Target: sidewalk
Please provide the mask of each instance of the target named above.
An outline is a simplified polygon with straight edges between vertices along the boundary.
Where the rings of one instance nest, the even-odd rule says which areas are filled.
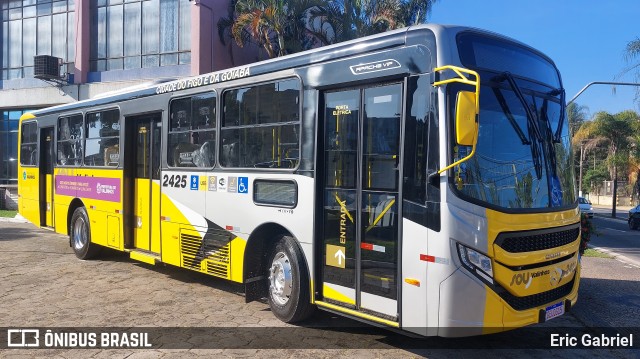
[[[15,223],[27,223],[28,221],[18,213],[14,218],[4,217],[0,217],[0,222]]]

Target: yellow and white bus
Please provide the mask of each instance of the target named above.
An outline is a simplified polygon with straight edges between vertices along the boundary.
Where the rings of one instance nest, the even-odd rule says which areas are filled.
[[[266,297],[275,316],[288,323],[303,320],[316,308],[367,322],[421,335],[458,336],[493,332],[546,321],[564,313],[576,302],[579,282],[579,220],[563,89],[558,69],[547,56],[517,41],[477,29],[429,24],[403,29],[244,66],[28,113],[21,118],[19,152],[19,213],[35,224],[67,235],[78,258],[89,259],[105,247],[130,253],[132,259],[152,264],[165,263],[245,284],[247,301]]]

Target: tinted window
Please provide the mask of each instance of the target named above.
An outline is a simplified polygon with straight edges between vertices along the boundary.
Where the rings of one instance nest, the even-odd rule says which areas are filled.
[[[86,114],[86,134],[84,164],[90,166],[118,166],[119,160],[119,136],[120,132],[119,113],[118,109]]]
[[[286,168],[295,168],[299,161],[299,82],[295,80],[286,80],[279,82],[226,91],[224,95],[224,111],[222,121],[222,125],[220,157],[221,165],[227,167]]]
[[[23,165],[37,165],[37,122],[30,122],[22,124],[21,135],[20,162]]]
[[[83,119],[82,115],[74,115],[72,116],[59,118],[58,122],[57,163],[61,165],[80,165],[82,161],[84,131],[83,126]]]
[[[518,44],[494,37],[483,36],[479,34],[468,32],[458,35],[457,40],[458,48],[462,64],[467,67],[491,70],[502,72],[508,71],[513,74],[537,80],[556,87],[560,87],[559,76],[553,64],[542,56],[535,52]]]
[[[168,142],[168,155],[167,160],[170,167],[190,167],[211,168],[215,165],[216,133],[216,100],[215,93],[208,93],[191,97],[178,99],[171,102],[170,126]]]

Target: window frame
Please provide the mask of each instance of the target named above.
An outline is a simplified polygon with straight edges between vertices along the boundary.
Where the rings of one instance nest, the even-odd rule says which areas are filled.
[[[166,169],[176,171],[183,171],[206,172],[218,167],[218,143],[220,139],[219,135],[220,117],[218,116],[219,110],[219,97],[217,89],[208,89],[210,90],[172,97],[169,102],[168,109],[166,137],[165,140],[165,149],[164,153],[166,164]],[[214,150],[213,164],[209,167],[188,166],[186,167],[171,165],[169,164],[170,139],[171,134],[182,133],[193,133],[195,132],[214,132],[214,138],[216,142]],[[215,99],[215,104],[213,108],[215,112],[215,126],[207,129],[201,129],[195,130],[191,129],[184,131],[172,131],[171,126],[171,122],[172,106],[175,101],[190,99],[191,105],[192,105],[194,97],[203,96],[201,95],[212,94]]]
[[[38,137],[39,136],[38,131],[39,128],[37,119],[32,120],[24,121],[20,122],[19,141],[20,144],[18,153],[20,157],[19,166],[24,167],[39,167],[39,144]],[[22,141],[23,133],[23,126],[33,124],[34,124],[36,128],[36,142],[25,142],[28,144],[36,144],[36,151],[38,155],[36,158],[35,164],[24,164],[22,156],[22,147],[25,143]]]
[[[60,138],[59,140],[60,122],[61,118],[68,118],[76,116],[81,116],[82,120],[82,127],[84,132],[85,122],[84,114],[80,112],[81,113],[72,113],[68,114],[60,115],[56,118],[55,125],[55,146],[54,150],[56,154],[54,167],[75,168],[84,167],[84,137],[85,139],[84,133],[80,141],[82,144],[81,159],[80,164],[76,165],[64,165],[59,163],[58,153]],[[71,140],[63,140],[65,143]]]
[[[258,206],[269,207],[283,208],[290,209],[295,209],[299,201],[299,187],[297,181],[293,179],[264,178],[255,178],[252,185],[253,189],[252,199],[254,204]],[[259,201],[256,197],[258,193],[256,189],[258,184],[262,182],[263,183],[289,183],[293,185],[294,189],[295,196],[294,201],[292,205],[278,203]]]
[[[83,118],[83,126],[84,132],[82,154],[82,166],[87,168],[108,169],[121,169],[122,164],[121,157],[119,157],[117,166],[111,166],[105,165],[99,166],[89,165],[85,163],[86,153],[86,143],[87,139],[118,138],[119,154],[122,154],[121,137],[122,133],[123,125],[122,121],[123,117],[122,113],[119,107],[109,107],[98,110],[88,111],[84,113]],[[88,123],[87,117],[91,114],[108,112],[114,110],[118,112],[118,122],[120,129],[117,136],[97,137],[93,137],[89,138],[88,135],[89,132],[87,128],[89,121]]]
[[[250,84],[240,85],[225,88],[221,91],[220,102],[220,107],[218,121],[218,136],[219,136],[216,161],[220,169],[233,171],[235,170],[250,171],[267,172],[271,171],[276,172],[295,172],[300,168],[301,162],[301,155],[303,138],[302,133],[303,111],[303,101],[304,87],[302,79],[298,76],[294,75],[266,80]],[[228,129],[240,129],[261,127],[266,128],[270,127],[272,128],[285,126],[288,125],[298,125],[298,140],[297,148],[299,156],[297,163],[294,167],[288,168],[279,168],[249,167],[239,166],[235,167],[223,166],[219,157],[222,152],[220,148],[223,128]],[[273,122],[264,124],[244,125],[237,125],[222,127],[223,119],[225,115],[225,96],[227,92],[242,89],[249,89],[265,85],[274,84],[282,82],[292,80],[296,81],[298,86],[297,121],[277,122]]]

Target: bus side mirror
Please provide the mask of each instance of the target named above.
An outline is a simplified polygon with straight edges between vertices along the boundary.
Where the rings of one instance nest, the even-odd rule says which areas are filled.
[[[478,124],[476,118],[476,110],[477,106],[476,101],[476,93],[468,91],[460,91],[457,96],[456,105],[456,141],[459,145],[466,146],[472,146],[476,143],[478,131],[477,130]]]
[[[434,81],[433,86],[436,87],[455,82],[473,86],[476,91],[462,91],[458,92],[456,100],[456,141],[459,145],[472,147],[471,151],[467,156],[452,163],[439,170],[436,174],[440,174],[470,159],[475,154],[479,127],[478,123],[479,107],[480,85],[480,78],[477,72],[456,66],[448,65],[434,68],[434,73],[450,70],[456,73],[457,77]],[[430,179],[434,174],[429,175]]]

